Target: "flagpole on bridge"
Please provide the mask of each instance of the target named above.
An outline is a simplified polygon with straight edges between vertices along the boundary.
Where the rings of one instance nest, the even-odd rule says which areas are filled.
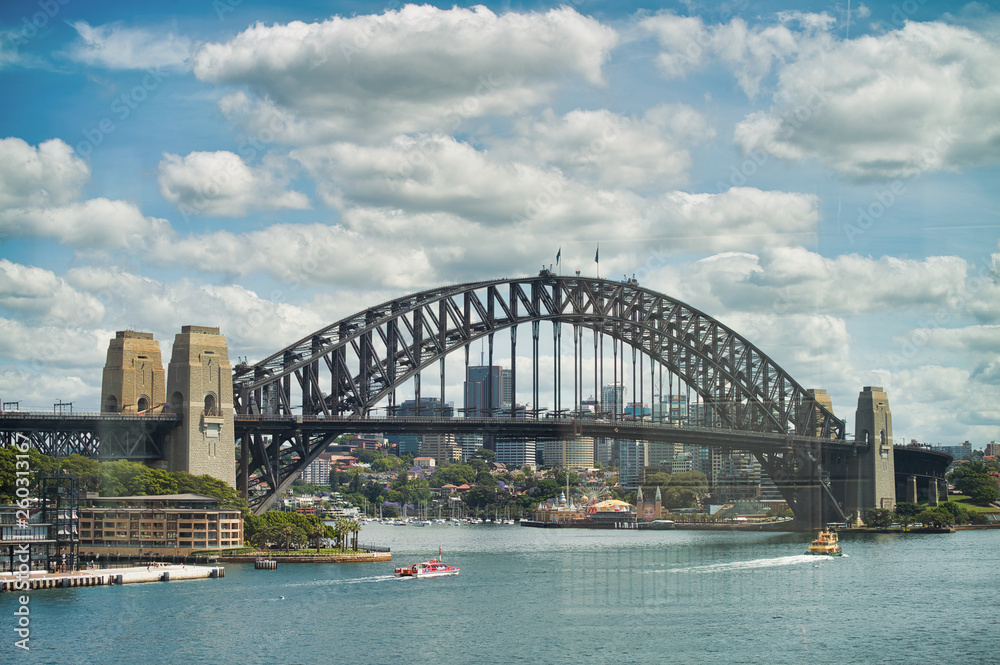
[[[600,278],[599,263],[599,242],[597,248],[595,255],[595,263],[597,263],[597,276],[598,280]]]

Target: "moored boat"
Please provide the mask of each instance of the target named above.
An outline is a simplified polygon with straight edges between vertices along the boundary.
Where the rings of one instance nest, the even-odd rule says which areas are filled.
[[[423,578],[458,575],[460,569],[436,559],[431,560],[410,565],[394,569],[396,577],[408,577]]]
[[[815,555],[838,556],[844,555],[838,543],[838,538],[837,534],[826,529],[820,531],[816,539],[812,541],[805,554]]]

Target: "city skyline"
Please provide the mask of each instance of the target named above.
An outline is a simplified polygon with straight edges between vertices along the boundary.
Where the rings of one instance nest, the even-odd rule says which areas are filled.
[[[221,2],[179,1],[163,7],[111,2],[89,5],[13,1],[0,6],[0,80],[10,102],[0,112],[0,398],[34,409],[72,400],[80,410],[98,410],[106,344],[120,330],[150,331],[169,358],[169,341],[183,325],[219,326],[234,359],[257,360],[334,321],[403,294],[435,286],[539,271],[630,279],[697,307],[748,338],[807,388],[826,389],[851,432],[861,387],[882,385],[889,396],[897,439],[981,447],[998,438],[1000,418],[1000,230],[996,218],[1000,123],[1000,20],[987,5],[972,3],[710,3],[702,5],[588,2],[403,5],[397,3]],[[458,402],[465,378],[456,358],[449,363],[447,399]],[[525,402],[531,363],[519,356],[516,401]],[[552,395],[552,356],[541,369],[542,395]],[[512,366],[502,342],[491,362]]]

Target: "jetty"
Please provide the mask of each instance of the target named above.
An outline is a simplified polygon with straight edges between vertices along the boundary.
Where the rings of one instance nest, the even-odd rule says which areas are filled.
[[[132,583],[155,582],[163,582],[194,579],[220,578],[225,576],[225,568],[220,566],[208,566],[167,564],[163,565],[92,569],[68,572],[56,572],[32,571],[27,578],[8,572],[0,573],[0,591],[18,591],[53,588],[67,588],[91,586],[106,586]],[[27,580],[27,589],[22,588]]]

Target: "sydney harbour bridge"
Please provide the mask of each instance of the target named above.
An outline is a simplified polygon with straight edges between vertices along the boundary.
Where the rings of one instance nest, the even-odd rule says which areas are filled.
[[[427,290],[388,301],[331,324],[253,364],[237,363],[232,374],[237,485],[255,511],[262,511],[342,433],[423,434],[488,434],[497,439],[536,439],[586,437],[712,446],[751,451],[803,525],[846,520],[851,513],[877,506],[870,490],[879,458],[891,453],[891,424],[887,445],[885,427],[863,425],[855,440],[846,440],[845,422],[751,342],[708,315],[666,295],[642,287],[635,281],[558,275],[544,269],[536,276],[467,283]],[[77,417],[73,425],[1,414],[0,430],[7,439],[35,427],[33,445],[99,456],[153,460],[165,457],[163,434],[178,424],[181,416],[168,411],[142,418],[98,414]],[[500,352],[510,359],[511,395],[531,398],[527,408],[516,405],[454,417],[421,410],[423,404],[446,404],[446,368],[475,351],[486,355],[485,366],[494,367]],[[628,386],[637,402],[683,389],[692,392],[710,415],[703,427],[629,412],[615,399],[593,411],[583,407],[585,393],[599,394],[606,383]],[[401,395],[413,395],[415,410],[407,416],[398,415]],[[517,361],[519,344],[530,348],[530,359]]]

